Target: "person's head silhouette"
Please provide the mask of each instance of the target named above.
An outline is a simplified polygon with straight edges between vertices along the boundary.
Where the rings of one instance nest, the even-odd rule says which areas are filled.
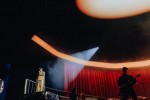
[[[123,67],[122,70],[124,74],[126,74],[128,69],[127,67]]]

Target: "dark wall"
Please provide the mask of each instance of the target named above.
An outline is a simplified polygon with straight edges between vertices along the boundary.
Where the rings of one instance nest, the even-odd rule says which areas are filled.
[[[23,98],[24,89],[25,79],[27,78],[32,80],[36,80],[36,75],[38,68],[37,69],[35,65],[28,65],[24,64],[20,65],[15,64],[13,65],[12,66],[10,72],[10,74],[8,82],[8,86],[6,96],[6,100],[21,100],[22,96]]]

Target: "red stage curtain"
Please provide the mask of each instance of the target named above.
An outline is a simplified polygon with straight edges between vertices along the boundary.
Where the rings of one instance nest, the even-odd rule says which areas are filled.
[[[121,69],[118,70],[101,68],[88,67],[84,67],[80,72],[80,69],[82,69],[76,66],[71,65],[67,63],[65,63],[64,70],[64,80],[65,90],[67,91],[71,91],[72,88],[77,88],[77,92],[79,93],[83,92],[86,95],[90,95],[94,96],[105,97],[118,98],[118,89],[117,82],[118,78],[122,73]],[[150,100],[150,68],[146,67],[147,68],[130,69],[129,67],[128,73],[133,76],[134,76],[140,73],[141,75],[141,76],[137,78],[138,83],[135,85],[135,89],[137,96],[145,96],[149,98]],[[75,76],[78,72],[78,74],[75,79],[74,76],[74,74]]]

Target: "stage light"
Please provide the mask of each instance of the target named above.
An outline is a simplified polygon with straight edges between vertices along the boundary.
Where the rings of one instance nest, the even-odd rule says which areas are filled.
[[[91,59],[98,49],[97,47],[90,49],[76,53],[71,55],[71,56],[81,59],[88,61]],[[86,61],[85,64],[80,64],[73,62],[69,61],[65,61],[65,65],[66,64],[69,66],[78,67],[76,71],[72,76],[70,81],[73,81],[79,73],[84,67],[86,65]]]
[[[35,34],[32,38],[32,40],[48,51],[52,54],[60,58],[73,62],[84,65],[89,66],[105,68],[116,69],[124,67],[122,66],[127,66],[129,68],[136,68],[146,66],[150,66],[150,60],[139,61],[133,62],[116,63],[107,63],[103,62],[89,61],[85,60],[75,57],[62,53],[58,51],[44,41],[37,36]]]
[[[58,59],[55,61],[51,62],[51,61],[46,64],[47,65],[48,73],[49,80],[51,80],[51,83],[54,88],[58,88],[61,89],[65,86],[64,85],[59,83],[64,80],[64,71],[63,73],[64,67],[63,67],[65,63],[66,66],[66,64],[70,66],[78,67],[78,70],[75,71],[77,72],[73,74],[71,79],[70,81],[74,80],[80,71],[83,69],[84,65],[82,64],[75,63],[67,60],[68,61],[58,58],[60,59]],[[87,50],[76,53],[71,55],[71,56],[86,60],[88,61],[95,53],[98,49],[97,48],[94,48]]]
[[[150,11],[150,0],[76,0],[76,4],[79,10],[83,13],[91,17],[98,18],[110,19],[117,18],[123,18],[137,15],[145,13]]]
[[[98,49],[97,47],[93,48],[80,52],[70,55],[72,56],[80,59],[87,60],[87,61],[90,60],[91,57],[95,54]]]
[[[63,89],[64,85],[60,83],[64,80],[64,71],[63,73],[64,67],[63,68],[64,64],[64,60],[59,58],[58,59],[53,61],[49,61],[45,62],[46,64],[48,75],[47,76],[49,77],[47,77],[50,82],[49,82],[52,87],[57,89],[61,89],[59,90]]]

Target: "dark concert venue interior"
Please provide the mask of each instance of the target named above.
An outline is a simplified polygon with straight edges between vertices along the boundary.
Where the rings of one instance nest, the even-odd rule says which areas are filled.
[[[0,42],[1,46],[0,53],[0,88],[5,87],[0,92],[0,100],[122,100],[123,98],[127,98],[131,100],[150,100],[150,24],[150,0],[128,0],[124,1],[118,0],[62,0],[2,0],[0,12],[1,13],[0,20],[1,31]],[[75,99],[71,99],[72,90],[75,89]],[[120,79],[123,75],[128,78]],[[125,83],[126,79],[128,82]],[[134,92],[136,95],[133,96]]]

